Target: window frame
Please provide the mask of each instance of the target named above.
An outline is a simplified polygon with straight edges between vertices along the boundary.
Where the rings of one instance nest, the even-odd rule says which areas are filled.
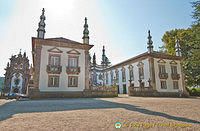
[[[179,89],[179,85],[178,81],[173,81],[173,89]],[[175,88],[175,83],[177,83],[177,88]]]
[[[159,67],[159,73],[161,74],[165,74],[166,72],[166,66],[164,64],[160,64],[158,65]],[[163,68],[160,67],[165,67]],[[163,70],[163,69],[164,69],[164,73]]]
[[[171,72],[172,74],[178,74],[177,66],[176,65],[171,65]],[[175,67],[175,70],[174,70],[174,67]],[[175,71],[175,72],[174,72]]]
[[[160,83],[161,86],[159,87],[162,89],[167,89],[167,82],[165,80],[161,80]],[[164,88],[162,88],[162,82],[164,82],[166,87]]]
[[[139,79],[141,79],[141,80],[144,79],[144,71],[144,67],[142,66],[140,67],[138,67]],[[142,73],[140,72],[140,69],[142,69]],[[142,75],[143,77],[143,78],[141,78],[141,73]]]
[[[48,75],[48,87],[57,87],[58,88],[59,87],[60,79],[59,77],[61,76],[55,75]],[[58,85],[51,85],[51,80],[52,76],[54,78],[53,83],[55,84],[55,77],[59,78],[58,79],[58,83],[56,84]]]
[[[68,55],[68,67],[74,68],[79,67],[79,56],[76,56]],[[70,66],[70,59],[72,58],[76,58],[76,66]]]
[[[68,87],[78,87],[78,76],[68,76]],[[70,85],[70,78],[75,78],[76,79],[75,83],[76,81],[75,85]]]
[[[61,55],[59,54],[54,54],[50,53],[49,56],[49,58],[48,65],[57,66],[60,66],[61,64]],[[51,62],[51,57],[58,57],[58,61],[59,59],[58,64],[58,65],[55,64],[55,58],[52,65]]]

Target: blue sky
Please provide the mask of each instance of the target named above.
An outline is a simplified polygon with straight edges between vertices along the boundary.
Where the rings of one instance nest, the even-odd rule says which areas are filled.
[[[95,52],[97,56],[97,62],[100,63],[102,46],[105,45],[106,49],[106,53],[112,64],[116,64],[146,51],[147,51],[147,39],[148,31],[150,28],[155,51],[159,49],[157,48],[162,45],[161,38],[165,32],[177,28],[183,28],[185,29],[189,27],[193,21],[191,17],[192,8],[190,4],[191,0],[50,0],[7,0],[1,0],[0,3],[0,48],[0,61],[3,61],[0,65],[0,77],[5,73],[4,69],[12,54],[17,54],[22,47],[22,51],[26,51],[29,57],[31,63],[32,63],[31,50],[31,37],[35,37],[41,11],[43,7],[45,8],[46,22],[46,37],[65,37],[72,40],[82,42],[82,36],[84,17],[87,16],[88,20],[90,35],[90,44],[94,45],[93,49],[91,49],[91,55]]]

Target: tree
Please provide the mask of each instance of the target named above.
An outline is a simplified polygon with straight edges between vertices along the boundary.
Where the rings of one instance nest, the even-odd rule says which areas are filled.
[[[192,6],[194,9],[193,13],[192,11],[193,15],[192,13],[192,18],[195,19],[194,24],[195,25],[200,25],[200,1],[195,1],[197,2],[191,2]]]
[[[195,1],[197,2],[192,2],[192,6],[194,9],[193,13],[192,18],[196,19],[195,20],[193,24],[190,28],[186,29],[177,29],[169,31],[166,31],[162,38],[164,45],[160,47],[161,51],[171,55],[175,55],[175,40],[176,36],[179,40],[179,42],[181,49],[182,55],[184,59],[182,61],[183,66],[184,70],[185,78],[186,85],[191,86],[196,86],[200,85],[200,1]]]

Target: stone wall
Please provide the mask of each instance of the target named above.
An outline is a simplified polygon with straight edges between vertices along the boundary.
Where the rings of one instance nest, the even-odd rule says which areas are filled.
[[[189,97],[189,96],[188,92],[159,92],[155,90],[137,90],[137,91],[134,89],[135,87],[130,87],[129,88],[129,96],[135,96],[150,97]],[[140,87],[136,87],[136,88],[138,88]]]
[[[29,95],[28,93],[29,98],[34,99],[38,99],[55,98],[87,98],[104,97],[117,97],[118,95],[117,91],[100,91],[88,90],[80,91],[68,92],[70,91],[62,92],[64,91],[60,92],[41,92],[37,89],[36,89],[32,88],[34,89],[29,89]]]

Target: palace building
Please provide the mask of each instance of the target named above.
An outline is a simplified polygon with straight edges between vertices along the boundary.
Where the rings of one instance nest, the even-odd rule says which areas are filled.
[[[70,40],[62,37],[54,38],[45,38],[45,21],[44,8],[40,17],[39,26],[37,32],[37,37],[32,37],[32,48],[33,66],[30,70],[30,78],[28,88],[28,93],[31,98],[72,97],[113,97],[118,95],[118,93],[128,94],[131,96],[181,96],[186,96],[188,95],[185,88],[184,80],[184,76],[181,63],[181,59],[182,59],[178,42],[177,43],[177,55],[175,56],[153,51],[153,43],[151,39],[150,30],[148,33],[147,51],[132,58],[119,63],[115,65],[112,65],[105,53],[105,46],[103,46],[101,64],[97,64],[96,59],[96,55],[95,53],[91,59],[89,51],[93,46],[89,44],[89,34],[87,18],[85,18],[83,37],[83,43]]]

